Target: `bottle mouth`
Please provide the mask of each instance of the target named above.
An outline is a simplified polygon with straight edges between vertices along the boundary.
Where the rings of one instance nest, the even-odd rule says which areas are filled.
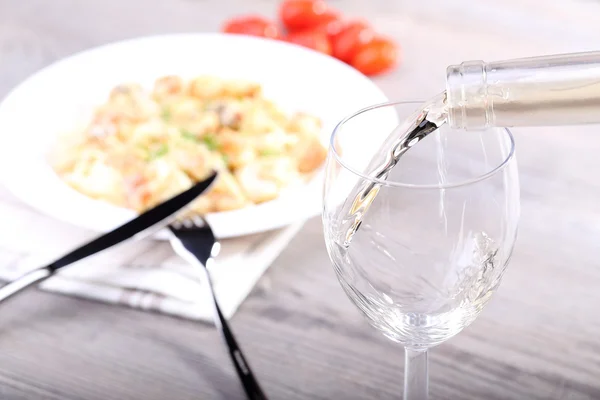
[[[449,126],[454,129],[484,129],[490,127],[490,120],[491,116],[489,112],[492,108],[489,103],[487,79],[487,73],[484,61],[469,61],[456,65],[451,65],[447,67],[446,74],[446,88],[448,111],[448,122]]]
[[[485,172],[466,179],[459,179],[454,181],[439,183],[426,183],[422,184],[405,182],[392,179],[381,179],[364,172],[354,163],[344,156],[344,149],[340,139],[344,132],[344,128],[356,118],[367,113],[386,108],[401,106],[414,106],[414,111],[425,103],[424,101],[398,101],[377,104],[362,109],[346,117],[336,125],[330,138],[329,156],[330,162],[334,162],[352,174],[359,177],[365,181],[384,187],[391,187],[415,189],[433,189],[438,190],[462,187],[485,180],[493,176],[505,168],[515,156],[515,141],[512,132],[507,128],[487,128],[501,131],[505,139],[505,146],[508,150],[501,160],[492,167],[488,168]],[[470,134],[463,131],[455,134]]]

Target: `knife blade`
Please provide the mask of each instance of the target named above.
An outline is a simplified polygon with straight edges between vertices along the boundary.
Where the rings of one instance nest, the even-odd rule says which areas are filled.
[[[49,277],[59,269],[107,249],[128,239],[144,237],[167,225],[177,212],[184,208],[210,187],[217,177],[216,171],[211,176],[188,189],[145,212],[128,222],[105,234],[94,239],[57,259],[45,266],[32,270],[0,288],[0,302],[14,294],[33,284]]]

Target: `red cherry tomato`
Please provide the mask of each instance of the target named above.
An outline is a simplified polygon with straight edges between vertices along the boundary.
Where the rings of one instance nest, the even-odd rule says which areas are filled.
[[[291,33],[287,36],[286,41],[312,49],[325,54],[331,55],[332,51],[331,44],[327,37],[326,33],[315,31],[302,31],[300,32],[295,32]]]
[[[345,25],[338,34],[334,36],[332,40],[333,56],[342,61],[349,63],[355,55],[358,50],[374,39],[375,35],[373,30],[363,21],[354,21]]]
[[[280,36],[276,24],[262,17],[253,15],[236,17],[226,21],[222,28],[222,31],[227,33],[242,34],[276,39]]]
[[[304,30],[316,26],[325,21],[329,18],[329,14],[334,11],[330,10],[324,0],[284,0],[279,9],[279,14],[281,21],[289,31],[295,31]]]
[[[365,75],[377,75],[390,69],[398,63],[399,55],[399,47],[391,40],[381,37],[376,37],[369,43],[360,48],[353,57],[350,64]]]
[[[342,22],[340,12],[329,10],[323,17],[321,22],[313,27],[309,28],[309,30],[314,31],[324,32],[328,37],[331,41],[338,34],[340,33],[344,26],[344,23]]]

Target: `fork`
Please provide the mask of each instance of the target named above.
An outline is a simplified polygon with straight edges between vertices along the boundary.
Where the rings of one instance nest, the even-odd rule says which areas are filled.
[[[267,400],[240,348],[218,304],[210,275],[209,269],[220,249],[220,244],[216,239],[209,225],[203,217],[193,216],[171,223],[168,227],[171,233],[170,242],[176,253],[193,265],[199,265],[209,289],[212,300],[215,324],[220,331],[229,351],[230,356],[236,371],[241,381],[247,397],[252,400]]]

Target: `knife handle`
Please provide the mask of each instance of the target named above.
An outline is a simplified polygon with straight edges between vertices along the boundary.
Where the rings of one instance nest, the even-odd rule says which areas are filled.
[[[0,302],[28,287],[47,278],[51,276],[53,272],[49,267],[43,267],[31,271],[10,282],[4,286],[0,288]]]

